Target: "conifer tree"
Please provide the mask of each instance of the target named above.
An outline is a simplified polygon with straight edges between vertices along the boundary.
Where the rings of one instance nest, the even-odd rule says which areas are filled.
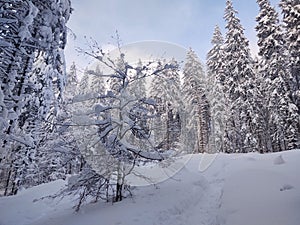
[[[290,83],[291,93],[290,93],[292,101],[297,107],[297,112],[298,116],[294,114],[294,123],[299,125],[289,127],[291,132],[292,130],[296,134],[298,138],[295,138],[295,135],[291,134],[289,138],[289,148],[299,148],[300,144],[300,83],[300,55],[299,51],[300,45],[299,33],[300,19],[300,10],[299,6],[300,4],[299,0],[281,0],[280,4],[281,10],[282,8],[284,30],[286,42],[286,46],[288,51],[289,63],[289,68],[291,76]]]
[[[210,107],[210,117],[211,115],[209,146],[211,151],[216,152],[222,152],[224,147],[224,128],[226,120],[226,115],[228,114],[226,111],[226,100],[224,92],[224,83],[225,79],[224,74],[223,47],[224,42],[220,28],[216,25],[214,32],[213,37],[211,42],[213,46],[211,50],[207,53],[207,64],[206,62],[207,70],[207,75],[208,83],[207,87],[208,99]]]
[[[41,140],[42,124],[44,120],[53,120],[53,116],[57,111],[58,102],[61,100],[61,94],[63,89],[65,72],[63,50],[66,43],[66,22],[68,21],[71,11],[70,0],[50,1],[38,1],[30,0],[22,1],[18,0],[16,1],[3,1],[0,3],[1,23],[5,23],[6,25],[1,26],[0,34],[1,38],[0,45],[0,50],[1,58],[4,60],[0,67],[1,88],[4,99],[3,112],[3,121],[0,132],[1,140],[1,150],[5,150],[3,154],[5,159],[2,163],[10,165],[9,168],[6,188],[11,187],[11,194],[15,194],[18,188],[24,181],[28,167],[32,160],[32,156],[36,154],[35,151]],[[7,190],[4,194],[9,194]]]
[[[262,144],[261,148],[265,151],[281,151],[290,148],[294,148],[297,142],[299,121],[297,114],[297,107],[293,104],[291,92],[290,73],[288,62],[288,58],[284,35],[279,22],[278,15],[268,0],[257,0],[260,7],[260,12],[256,19],[258,23],[256,28],[258,35],[259,54],[261,57],[259,67],[259,71],[262,81],[260,86],[262,95],[261,96],[261,105],[260,116],[262,119],[260,123],[261,137]]]
[[[283,18],[283,22],[286,44],[288,50],[289,62],[290,62],[289,66],[291,74],[291,79],[292,97],[294,102],[298,108],[298,114],[300,111],[300,55],[299,51],[300,45],[299,33],[300,19],[300,10],[299,6],[300,2],[299,0],[281,0],[280,5],[282,12]]]
[[[66,84],[64,94],[64,100],[68,102],[69,101],[71,101],[76,94],[77,94],[79,81],[78,78],[78,70],[76,65],[74,61],[70,67],[69,71],[67,74]]]
[[[178,63],[174,60],[169,63],[173,66],[169,69],[159,68],[167,62],[158,62],[158,70],[163,70],[159,75],[154,77],[151,84],[150,89],[150,97],[156,101],[156,110],[157,116],[152,124],[153,128],[155,143],[157,144],[157,148],[162,149],[168,149],[172,148],[177,143],[180,132],[178,130],[180,126],[180,113],[179,108],[181,100],[180,91],[180,80],[178,70]]]
[[[204,74],[203,67],[194,51],[190,49],[187,54],[186,64],[185,64],[183,72],[183,85],[182,89],[184,97],[184,101],[185,113],[183,129],[184,128],[188,129],[183,131],[185,136],[184,140],[184,144],[188,145],[192,152],[204,152],[208,150],[206,148],[208,143],[209,125],[209,110],[204,79],[205,79]]]
[[[89,92],[91,92],[92,98],[94,98],[91,103],[92,104],[104,102],[104,99],[99,98],[99,96],[103,96],[106,93],[105,80],[102,75],[103,75],[102,71],[100,69],[99,65],[97,65],[95,71],[91,74],[89,74],[90,78],[90,83]]]
[[[137,64],[137,66],[135,70],[135,71],[132,72],[134,73],[133,76],[132,81],[129,85],[129,88],[132,93],[138,97],[146,97],[146,79],[143,79],[142,75],[143,77],[142,71],[144,66],[142,60],[141,62],[140,58]]]
[[[231,0],[227,0],[226,3],[225,13],[224,17],[226,21],[226,29],[227,29],[224,48],[224,60],[225,68],[224,72],[225,76],[225,83],[224,90],[228,99],[228,107],[230,113],[226,124],[225,146],[227,152],[245,152],[252,151],[255,147],[256,141],[254,135],[253,121],[254,105],[252,101],[253,100],[254,88],[253,82],[255,75],[253,69],[253,61],[251,57],[248,41],[244,34],[244,30],[239,20],[236,15],[238,13],[233,8]]]

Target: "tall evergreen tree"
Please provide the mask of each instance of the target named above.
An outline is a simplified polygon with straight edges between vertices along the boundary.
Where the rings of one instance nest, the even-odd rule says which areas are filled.
[[[239,20],[236,15],[237,13],[233,8],[231,0],[226,0],[226,7],[224,17],[226,21],[226,30],[227,28],[224,50],[224,62],[226,66],[224,71],[225,77],[225,92],[228,99],[228,105],[230,114],[227,121],[226,128],[225,142],[226,144],[226,151],[231,152],[246,152],[254,149],[256,141],[253,134],[254,130],[252,125],[253,119],[253,99],[254,87],[253,83],[254,78],[253,65],[253,61],[250,54],[249,44],[244,34],[244,30]]]
[[[206,148],[208,143],[209,125],[209,110],[204,79],[204,74],[203,67],[194,51],[190,49],[187,54],[186,61],[183,72],[183,85],[182,89],[184,97],[184,104],[185,110],[184,117],[183,122],[184,120],[183,128],[186,128],[188,130],[183,130],[183,139],[186,145],[190,147],[192,152],[204,152],[208,150]]]
[[[300,45],[299,33],[300,19],[300,7],[299,9],[300,1],[298,0],[281,0],[280,5],[282,10],[283,18],[283,22],[285,33],[286,45],[288,50],[289,58],[289,62],[290,62],[289,66],[292,78],[291,83],[292,91],[292,95],[294,103],[298,106],[298,112],[300,112],[300,55],[299,51]]]
[[[15,193],[19,185],[23,182],[25,174],[40,141],[40,134],[43,121],[53,117],[57,110],[57,105],[60,100],[64,84],[64,74],[65,76],[63,49],[66,43],[66,22],[68,21],[71,11],[69,0],[51,1],[38,1],[30,0],[22,1],[19,0],[15,1],[2,1],[0,4],[1,23],[7,23],[1,27],[0,33],[1,39],[0,49],[1,58],[5,59],[0,69],[1,89],[4,95],[5,104],[3,108],[5,112],[4,119],[5,123],[2,123],[1,131],[1,150],[4,150],[5,163],[9,164],[8,181],[6,187],[11,186],[11,193]]]
[[[159,68],[167,62],[158,62],[158,70],[163,70],[158,75],[154,77],[151,83],[150,88],[150,97],[155,99],[157,107],[156,106],[157,116],[153,122],[152,126],[153,126],[154,137],[157,148],[166,149],[171,149],[178,140],[179,135],[180,131],[178,131],[180,124],[180,113],[179,109],[181,101],[180,90],[180,79],[178,71],[178,63],[174,60],[169,63],[173,66],[168,69]]]
[[[211,119],[210,126],[210,131],[209,146],[212,152],[222,152],[224,148],[224,132],[227,112],[226,111],[226,100],[224,92],[224,82],[225,80],[224,73],[223,46],[224,42],[220,28],[216,25],[214,32],[213,37],[211,42],[213,46],[211,50],[207,53],[207,73],[208,83],[207,87],[208,99],[210,107],[210,115]]]
[[[146,79],[143,78],[144,74],[142,73],[143,67],[144,66],[142,61],[140,59],[137,64],[136,69],[136,70],[132,72],[134,72],[132,80],[130,84],[129,83],[129,88],[132,93],[138,98],[142,97],[146,97]]]
[[[72,133],[70,105],[73,101],[73,98],[77,91],[78,83],[75,63],[73,64],[68,74],[67,72],[67,81],[64,93],[64,104],[60,107],[55,117],[55,121],[50,123],[45,123],[43,127],[46,130],[40,134],[40,141],[36,152],[32,158],[29,169],[27,172],[23,186],[31,186],[59,179],[65,179],[67,175],[80,173],[78,172],[82,170],[84,164],[84,160],[80,153],[75,139]]]
[[[288,64],[287,50],[285,46],[285,39],[279,23],[278,15],[275,10],[270,4],[269,0],[257,0],[260,7],[260,12],[257,18],[257,25],[256,29],[258,33],[259,54],[261,57],[259,67],[259,72],[262,79],[261,86],[261,93],[265,93],[261,97],[261,107],[260,111],[261,121],[260,126],[264,126],[258,130],[262,131],[260,135],[261,138],[263,151],[279,151],[295,147],[297,142],[299,121],[297,114],[297,107],[293,104],[291,96],[290,75]]]
[[[33,44],[32,35],[29,30],[33,25],[34,19],[38,13],[38,8],[29,1],[13,1],[15,2],[2,1],[0,4],[1,22],[0,31],[1,41],[0,48],[1,62],[0,67],[1,88],[3,95],[4,102],[2,109],[3,119],[1,133],[1,149],[6,150],[3,154],[13,149],[12,143],[17,140],[26,143],[24,139],[20,138],[20,140],[16,137],[22,137],[23,134],[18,135],[20,132],[18,121],[23,109],[27,102],[25,91],[25,86],[27,89],[32,89],[28,75],[32,68],[35,48],[26,46]]]
[[[94,99],[91,103],[93,104],[98,103],[104,102],[104,99],[99,98],[99,96],[101,96],[105,95],[106,92],[105,81],[104,77],[102,76],[103,74],[99,66],[96,66],[96,67],[95,71],[91,74],[89,74],[90,78],[90,84],[91,82],[89,89]]]
[[[87,68],[86,68],[84,72],[83,76],[79,83],[78,92],[78,94],[83,95],[88,93],[89,91],[90,80],[90,76],[89,76]]]
[[[77,94],[79,81],[78,78],[78,70],[76,65],[74,61],[70,67],[69,71],[67,74],[66,85],[64,93],[64,97],[67,102],[73,99],[73,97]]]
[[[290,83],[291,89],[291,97],[294,104],[296,105],[298,114],[298,118],[296,118],[298,125],[298,129],[294,127],[291,127],[291,130],[295,129],[295,133],[297,134],[298,138],[294,139],[289,138],[290,142],[292,142],[290,148],[299,148],[300,146],[300,103],[300,55],[299,51],[300,45],[299,33],[300,19],[300,0],[281,0],[280,5],[282,10],[284,27],[286,43],[286,46],[288,50],[289,61],[289,67],[291,75],[291,79]]]

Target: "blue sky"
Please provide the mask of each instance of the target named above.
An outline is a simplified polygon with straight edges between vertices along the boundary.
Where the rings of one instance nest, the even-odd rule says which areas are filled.
[[[91,37],[97,41],[100,45],[115,44],[115,40],[111,37],[118,30],[123,44],[147,40],[154,40],[165,41],[177,44],[187,48],[192,47],[196,52],[202,61],[204,62],[207,53],[211,47],[210,42],[215,25],[219,24],[225,36],[225,24],[223,19],[225,4],[226,0],[84,0],[73,0],[72,3],[74,10],[70,20],[67,25],[76,35],[76,39],[69,38],[66,53],[67,67],[74,61],[83,68],[89,61],[78,54],[74,49],[78,46],[85,48],[85,43],[84,36]],[[256,41],[256,33],[254,29],[256,24],[255,19],[258,13],[258,6],[255,0],[233,0],[234,7],[239,12],[238,17],[240,18],[253,53],[257,52]],[[271,0],[272,5],[277,6],[280,0]]]

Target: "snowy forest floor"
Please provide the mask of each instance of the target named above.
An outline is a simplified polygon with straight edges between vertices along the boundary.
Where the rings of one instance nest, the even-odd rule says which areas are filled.
[[[74,213],[72,207],[75,203],[71,196],[59,201],[51,199],[36,200],[46,195],[53,194],[66,184],[65,181],[60,180],[21,191],[17,196],[5,197],[0,198],[0,225],[160,225],[258,225],[299,225],[300,217],[300,150],[261,155],[257,153],[239,154],[219,154],[210,167],[202,173],[198,170],[202,154],[192,155],[191,159],[182,170],[172,178],[155,186],[151,186],[135,188],[133,192],[133,198],[128,198],[121,202],[112,204],[100,202],[84,206],[79,213]]]

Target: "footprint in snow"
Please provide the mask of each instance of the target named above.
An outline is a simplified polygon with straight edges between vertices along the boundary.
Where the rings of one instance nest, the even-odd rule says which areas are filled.
[[[247,159],[246,157],[247,161],[256,161],[256,159],[252,157],[247,157]]]
[[[204,186],[203,181],[197,181],[193,182],[193,185],[196,186],[203,186],[203,184]]]
[[[280,188],[280,191],[285,191],[290,190],[294,188],[293,186],[288,184],[284,184],[282,188]]]
[[[285,160],[283,159],[282,155],[280,155],[276,157],[273,161],[274,166],[275,165],[278,165],[285,164]]]

